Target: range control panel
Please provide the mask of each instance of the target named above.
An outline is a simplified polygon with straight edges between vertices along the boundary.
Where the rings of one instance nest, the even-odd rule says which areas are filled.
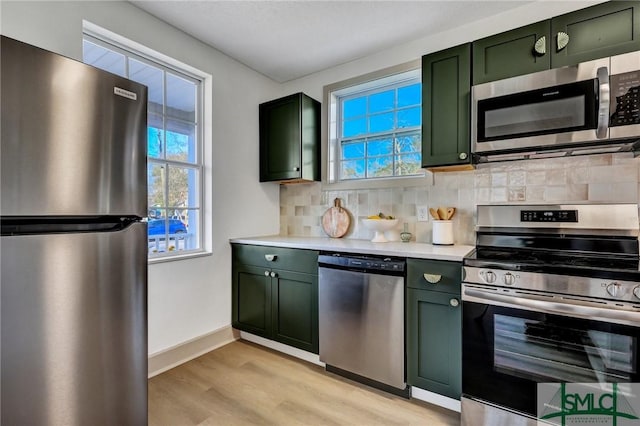
[[[610,109],[611,113],[609,126],[612,127],[636,124],[640,124],[640,71],[634,71],[610,76],[610,88],[611,92],[610,99]]]
[[[569,222],[578,223],[578,210],[521,210],[520,215],[521,222]]]

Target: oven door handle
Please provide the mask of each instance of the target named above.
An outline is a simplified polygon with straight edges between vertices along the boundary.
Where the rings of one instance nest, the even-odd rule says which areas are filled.
[[[599,67],[597,72],[599,99],[596,135],[597,139],[603,139],[607,137],[609,126],[609,118],[610,92],[609,73],[607,67]]]
[[[631,307],[625,310],[623,305],[613,308],[607,306],[606,302],[593,302],[566,297],[562,297],[562,302],[557,302],[558,296],[544,296],[511,290],[507,290],[510,294],[501,294],[494,290],[471,286],[464,284],[462,298],[463,302],[471,302],[546,313],[626,325],[637,326],[640,322],[640,309]]]

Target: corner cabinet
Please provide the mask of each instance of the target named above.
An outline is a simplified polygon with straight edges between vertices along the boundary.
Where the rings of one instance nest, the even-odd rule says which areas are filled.
[[[448,168],[470,168],[471,157],[470,152],[470,128],[471,44],[466,44],[423,56],[422,61],[422,93],[423,105],[422,112],[423,116],[422,139],[422,167],[427,169]]]
[[[544,21],[478,40],[473,43],[473,85],[564,66],[568,66],[604,57],[640,50],[640,1],[610,1],[563,15]]]
[[[462,361],[461,357],[462,331],[461,299],[460,295],[461,283],[461,263],[457,262],[407,259],[407,292],[406,296],[407,316],[407,384],[455,399],[460,399],[461,391],[461,375]]]
[[[301,92],[286,97],[260,104],[259,108],[260,166],[260,182],[277,182],[320,181],[320,103]]]
[[[317,269],[318,251],[237,244],[232,244],[232,326],[237,329],[286,344],[313,353],[318,354],[318,278]]]

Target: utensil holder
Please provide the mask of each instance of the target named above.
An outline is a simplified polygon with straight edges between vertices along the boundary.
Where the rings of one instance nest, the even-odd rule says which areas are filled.
[[[432,244],[437,245],[454,245],[453,230],[453,221],[449,220],[434,220],[432,230]]]

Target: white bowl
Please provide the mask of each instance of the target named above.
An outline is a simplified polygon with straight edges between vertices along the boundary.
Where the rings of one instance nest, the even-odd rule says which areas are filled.
[[[362,219],[362,223],[368,228],[376,232],[371,242],[386,242],[388,241],[383,232],[393,229],[398,223],[398,219]]]

